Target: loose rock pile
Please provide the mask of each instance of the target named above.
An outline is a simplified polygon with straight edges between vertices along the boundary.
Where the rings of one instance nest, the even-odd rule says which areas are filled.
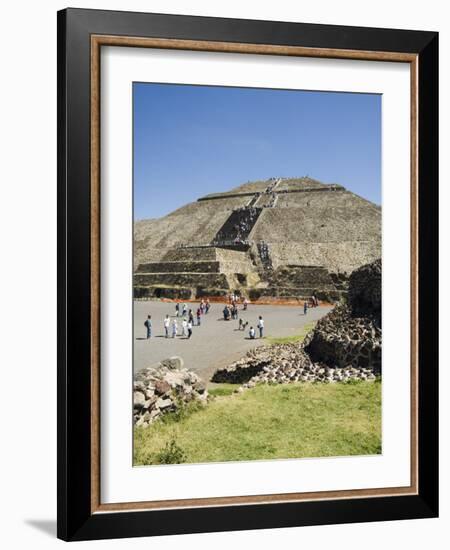
[[[183,360],[179,357],[173,357],[139,371],[135,376],[133,400],[134,406],[134,421],[136,426],[147,426],[168,412],[172,412],[192,401],[196,400],[202,403],[206,403],[208,395],[204,382],[199,378],[197,374],[183,367]]]
[[[252,350],[243,358],[222,369],[215,371],[212,382],[227,382],[243,384],[242,388],[252,387],[258,383],[285,383],[302,381],[317,382],[332,382],[353,380],[374,380],[381,370],[382,333],[381,328],[381,261],[378,260],[353,272],[350,278],[349,303],[336,306],[329,314],[319,321],[313,331],[309,333],[302,344],[284,344],[261,347]]]
[[[365,380],[374,380],[375,376],[371,368],[356,368],[350,365],[343,368],[331,367],[323,363],[313,363],[300,344],[281,344],[273,346],[260,347],[247,353],[245,357],[220,370],[216,371],[212,379],[213,382],[226,382],[242,384],[244,388],[252,387],[259,383],[270,383],[277,384],[293,382],[323,382],[327,383],[354,379]]]

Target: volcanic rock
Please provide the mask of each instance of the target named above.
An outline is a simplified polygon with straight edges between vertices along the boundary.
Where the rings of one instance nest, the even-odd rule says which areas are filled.
[[[205,385],[195,372],[184,368],[178,369],[173,368],[175,364],[182,365],[182,361],[178,361],[179,357],[173,357],[139,371],[135,376],[133,397],[134,407],[134,421],[136,426],[147,426],[163,415],[176,410],[194,400],[204,404],[207,402],[208,396]]]

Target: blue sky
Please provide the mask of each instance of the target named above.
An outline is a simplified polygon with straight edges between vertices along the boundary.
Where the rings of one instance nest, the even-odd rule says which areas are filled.
[[[162,216],[208,193],[228,190],[249,180],[266,179],[273,176],[293,177],[306,175],[327,183],[337,183],[377,204],[381,204],[381,95],[360,94],[160,84],[133,83],[134,146],[134,214],[136,220]]]

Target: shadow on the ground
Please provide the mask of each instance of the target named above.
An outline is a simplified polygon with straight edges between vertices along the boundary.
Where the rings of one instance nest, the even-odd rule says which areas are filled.
[[[52,537],[52,538],[56,537],[56,519],[49,520],[39,519],[26,519],[25,522],[28,525]]]

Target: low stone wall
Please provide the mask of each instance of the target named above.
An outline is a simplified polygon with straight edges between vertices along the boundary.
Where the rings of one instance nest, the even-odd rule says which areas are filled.
[[[195,401],[206,404],[208,396],[206,386],[196,373],[187,369],[183,368],[183,360],[179,357],[172,357],[140,371],[135,376],[133,390],[133,402],[134,406],[133,415],[136,426],[148,426],[156,420],[169,412],[173,412],[190,402]]]

